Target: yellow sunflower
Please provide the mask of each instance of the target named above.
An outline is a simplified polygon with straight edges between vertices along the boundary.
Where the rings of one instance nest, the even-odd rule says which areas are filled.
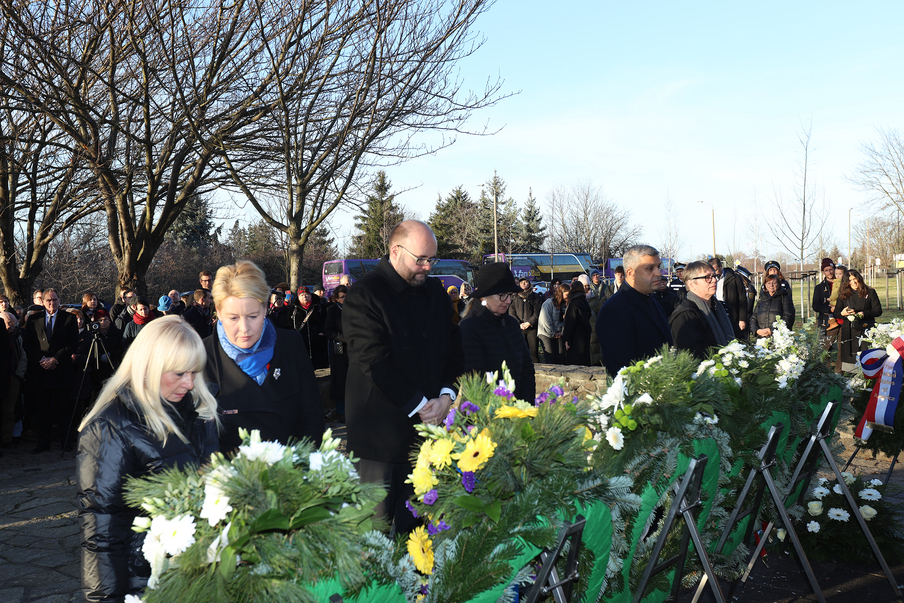
[[[532,418],[536,416],[538,412],[537,408],[532,406],[524,408],[520,408],[516,406],[504,405],[495,410],[495,418]]]
[[[434,561],[434,554],[432,548],[432,542],[426,532],[425,528],[421,526],[412,531],[409,535],[407,543],[407,550],[413,561],[417,570],[424,574],[432,574]]]
[[[451,465],[452,461],[451,454],[455,444],[453,440],[446,438],[434,441],[429,454],[429,462],[438,469],[442,469]]]
[[[463,452],[451,455],[454,458],[458,459],[458,467],[464,472],[474,472],[482,468],[489,458],[493,456],[497,444],[493,442],[488,428],[484,428],[478,435],[467,442]]]
[[[428,464],[419,460],[416,465],[412,474],[409,474],[409,479],[405,482],[413,484],[415,490],[415,494],[419,496],[424,494],[433,488],[439,481]]]

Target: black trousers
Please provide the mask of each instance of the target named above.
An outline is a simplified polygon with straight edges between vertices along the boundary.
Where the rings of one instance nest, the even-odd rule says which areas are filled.
[[[564,360],[564,341],[561,337],[557,338],[552,338],[541,335],[539,337],[543,344],[544,350],[544,355],[545,363],[552,364],[563,364]]]
[[[389,463],[361,458],[356,465],[361,481],[371,483],[381,483],[387,490],[389,494],[375,508],[375,517],[387,520],[391,527],[390,534],[405,534],[417,527],[420,523],[405,506],[405,502],[415,498],[413,484],[404,483],[413,469],[410,463]]]
[[[32,395],[39,439],[40,444],[49,444],[52,440],[54,423],[58,426],[57,435],[61,443],[67,440],[67,436],[74,436],[77,430],[79,417],[73,418],[74,402],[73,392],[69,386],[65,388],[51,388],[33,391]],[[68,437],[68,443],[75,443],[75,437]]]
[[[533,363],[535,364],[539,363],[539,354],[538,356],[539,349],[538,330],[535,328],[528,328],[528,329],[521,331],[526,341]]]

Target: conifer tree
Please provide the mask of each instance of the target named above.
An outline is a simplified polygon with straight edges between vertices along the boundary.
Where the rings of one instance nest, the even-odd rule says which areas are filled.
[[[479,250],[476,244],[475,229],[478,210],[477,204],[472,200],[463,186],[459,185],[444,199],[438,197],[435,211],[430,215],[429,224],[437,239],[437,258],[468,259],[479,254]]]
[[[498,236],[498,253],[510,253],[518,221],[518,211],[516,203],[512,198],[505,199],[506,183],[494,170],[494,176],[483,186],[478,204],[477,236],[479,247],[476,260],[480,260],[483,255],[492,254],[495,246],[494,233],[494,198],[496,207],[496,232]]]
[[[518,239],[514,250],[526,253],[537,253],[543,251],[542,247],[546,239],[546,227],[543,223],[541,211],[532,193],[532,189],[529,189],[529,195],[522,213],[521,220],[517,227]]]
[[[388,243],[390,234],[395,225],[404,220],[403,211],[394,202],[395,195],[390,193],[391,183],[386,177],[385,171],[381,170],[377,173],[373,186],[373,193],[367,197],[367,203],[363,212],[355,217],[355,227],[358,233],[353,236],[353,242],[350,251],[350,256],[360,258],[379,258],[388,253]]]

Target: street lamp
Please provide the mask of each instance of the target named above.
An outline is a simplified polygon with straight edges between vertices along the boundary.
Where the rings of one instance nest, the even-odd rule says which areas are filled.
[[[717,257],[716,256],[716,242],[715,227],[714,210],[714,206],[712,203],[701,200],[699,202],[702,204],[708,204],[711,206],[712,218],[712,228],[713,250],[713,258]]]

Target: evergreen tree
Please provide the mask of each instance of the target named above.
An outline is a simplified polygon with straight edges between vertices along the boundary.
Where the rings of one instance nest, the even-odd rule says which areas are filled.
[[[506,186],[504,180],[494,172],[494,176],[483,186],[478,204],[477,237],[479,248],[474,260],[479,262],[483,255],[492,254],[495,246],[494,229],[494,198],[496,207],[496,233],[498,233],[498,253],[511,253],[514,236],[518,222],[518,214],[517,205],[512,198],[505,199]]]
[[[189,200],[184,208],[178,215],[166,234],[170,239],[184,246],[197,249],[207,249],[217,241],[222,227],[215,227],[212,210],[207,199],[200,195],[194,195]]]
[[[245,257],[247,254],[247,232],[240,224],[239,220],[235,220],[233,227],[228,231],[228,243],[236,257]]]
[[[525,253],[534,253],[543,252],[542,248],[546,238],[546,227],[542,222],[542,215],[536,200],[533,196],[532,189],[529,189],[529,195],[522,213],[522,217],[517,229],[517,242],[514,250]]]
[[[395,225],[403,220],[403,212],[394,202],[394,194],[390,193],[391,183],[386,177],[385,171],[381,170],[377,173],[373,187],[373,193],[367,197],[367,204],[363,212],[355,217],[355,224],[358,234],[354,235],[349,257],[368,258],[378,258],[388,253],[388,243],[390,234]]]
[[[302,268],[302,284],[316,284],[322,281],[322,269],[324,262],[339,258],[339,251],[329,228],[323,223],[314,230],[305,247]]]
[[[437,258],[468,259],[475,255],[479,255],[479,251],[474,234],[476,218],[478,209],[463,186],[459,185],[444,199],[438,198],[435,210],[430,216],[429,224],[437,239]]]

